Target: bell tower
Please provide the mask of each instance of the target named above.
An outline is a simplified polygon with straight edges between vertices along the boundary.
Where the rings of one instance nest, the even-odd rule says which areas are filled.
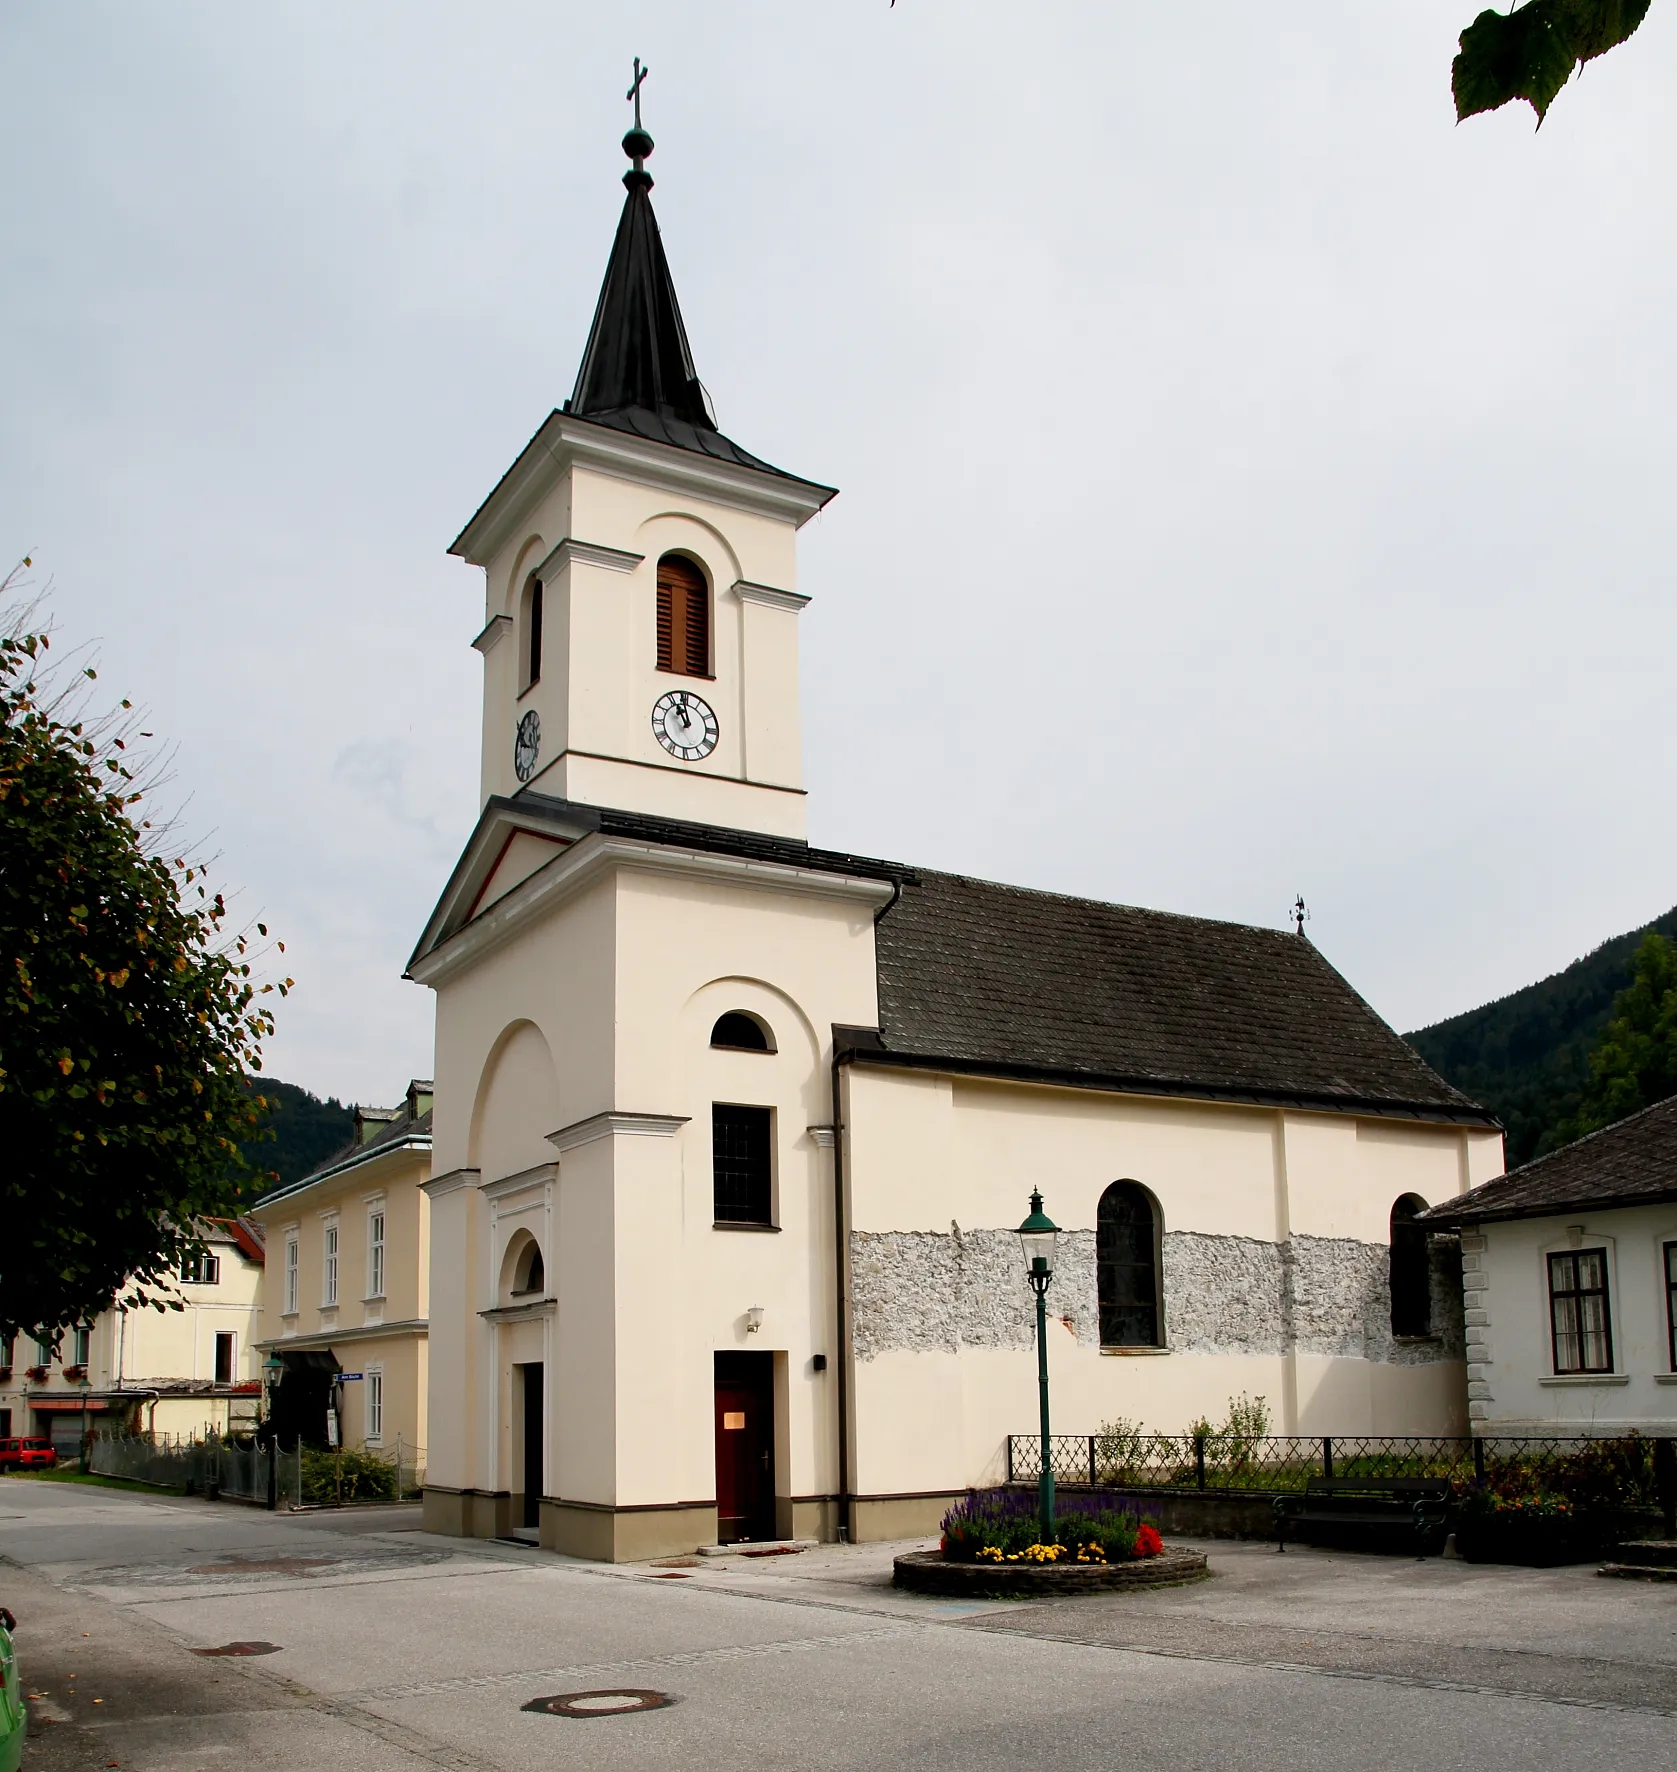
[[[637,62],[634,124],[623,139],[627,193],[572,397],[549,416],[448,550],[486,572],[486,623],[473,643],[484,657],[481,799],[525,793],[790,837],[805,835],[798,686],[797,530],[835,495],[834,490],[774,468],[721,434],[697,374],[650,199],[652,139],[639,122],[641,71]]]

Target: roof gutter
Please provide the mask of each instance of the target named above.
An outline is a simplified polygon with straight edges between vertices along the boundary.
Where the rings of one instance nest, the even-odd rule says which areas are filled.
[[[1479,1224],[1554,1217],[1577,1212],[1616,1210],[1667,1204],[1677,1200],[1677,1183],[1667,1188],[1630,1194],[1590,1196],[1547,1202],[1478,1208],[1462,1207],[1459,1202],[1446,1201],[1424,1213],[1416,1214],[1415,1222],[1447,1228],[1468,1227]]]

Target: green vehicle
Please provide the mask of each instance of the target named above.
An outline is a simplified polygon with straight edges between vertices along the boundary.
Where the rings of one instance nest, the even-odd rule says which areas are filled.
[[[5,1608],[0,1606],[0,1772],[17,1772],[21,1764],[27,1721],[12,1634],[16,1627],[15,1617]]]

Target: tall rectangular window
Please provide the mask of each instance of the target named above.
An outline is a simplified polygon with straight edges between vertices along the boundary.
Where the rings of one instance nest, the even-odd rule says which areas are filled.
[[[717,1223],[772,1224],[772,1110],[762,1107],[716,1104],[712,1105],[714,1217]]]
[[[366,1421],[366,1439],[374,1441],[381,1440],[383,1432],[383,1403],[382,1394],[383,1376],[380,1370],[368,1370],[365,1375]]]
[[[1668,1339],[1671,1369],[1677,1373],[1677,1242],[1667,1242],[1663,1250],[1668,1320]]]
[[[323,1306],[332,1307],[338,1304],[338,1273],[339,1227],[335,1222],[325,1226],[323,1238]]]
[[[382,1298],[385,1290],[385,1213],[380,1209],[370,1214],[368,1221],[368,1274],[369,1282],[368,1297],[373,1298]]]
[[[53,1344],[51,1338],[39,1334],[35,1336],[36,1364],[43,1367],[50,1365],[53,1357]]]
[[[1554,1372],[1559,1375],[1612,1371],[1612,1355],[1606,1251],[1600,1248],[1550,1254],[1548,1261]]]
[[[14,1363],[14,1337],[8,1336],[0,1341],[0,1366],[10,1370]]]
[[[298,1239],[293,1236],[287,1238],[285,1245],[284,1278],[284,1315],[295,1315],[298,1310],[300,1252]]]
[[[72,1339],[72,1363],[86,1367],[89,1358],[90,1344],[90,1334],[87,1326],[80,1326],[74,1329]]]
[[[215,1337],[215,1351],[214,1382],[220,1385],[231,1385],[234,1381],[235,1359],[235,1335],[230,1332],[218,1332]]]

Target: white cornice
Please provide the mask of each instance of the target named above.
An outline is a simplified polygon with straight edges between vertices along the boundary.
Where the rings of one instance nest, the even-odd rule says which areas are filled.
[[[546,1135],[548,1140],[562,1154],[597,1140],[618,1135],[664,1137],[673,1137],[682,1125],[687,1124],[690,1117],[608,1111],[596,1114]]]
[[[509,939],[523,927],[616,869],[632,869],[670,876],[681,876],[786,894],[864,903],[876,907],[890,902],[894,889],[890,882],[824,872],[811,868],[596,835],[585,836],[412,964],[408,975],[431,988]]]
[[[459,1168],[420,1184],[421,1191],[434,1201],[477,1183],[481,1171],[475,1168]]]
[[[254,1345],[258,1349],[323,1349],[342,1343],[400,1336],[428,1335],[428,1318],[414,1318],[376,1324],[330,1329],[257,1341]]]
[[[735,581],[730,588],[741,601],[775,609],[799,612],[810,600],[808,595],[742,580]]]
[[[485,627],[471,642],[472,647],[486,657],[513,626],[512,618],[504,614],[498,614],[491,617]]]
[[[555,1314],[557,1307],[557,1299],[547,1298],[529,1304],[495,1307],[478,1311],[479,1318],[491,1323],[512,1323],[535,1320]]]
[[[571,538],[562,539],[536,569],[535,575],[545,582],[572,564],[589,565],[623,573],[632,572],[646,556]]]
[[[474,565],[487,566],[558,478],[570,468],[579,467],[801,526],[833,497],[833,490],[573,418],[556,411],[548,418],[448,550]]]
[[[490,1182],[478,1183],[480,1193],[490,1201],[500,1202],[518,1193],[556,1181],[558,1177],[558,1163],[545,1163]]]

